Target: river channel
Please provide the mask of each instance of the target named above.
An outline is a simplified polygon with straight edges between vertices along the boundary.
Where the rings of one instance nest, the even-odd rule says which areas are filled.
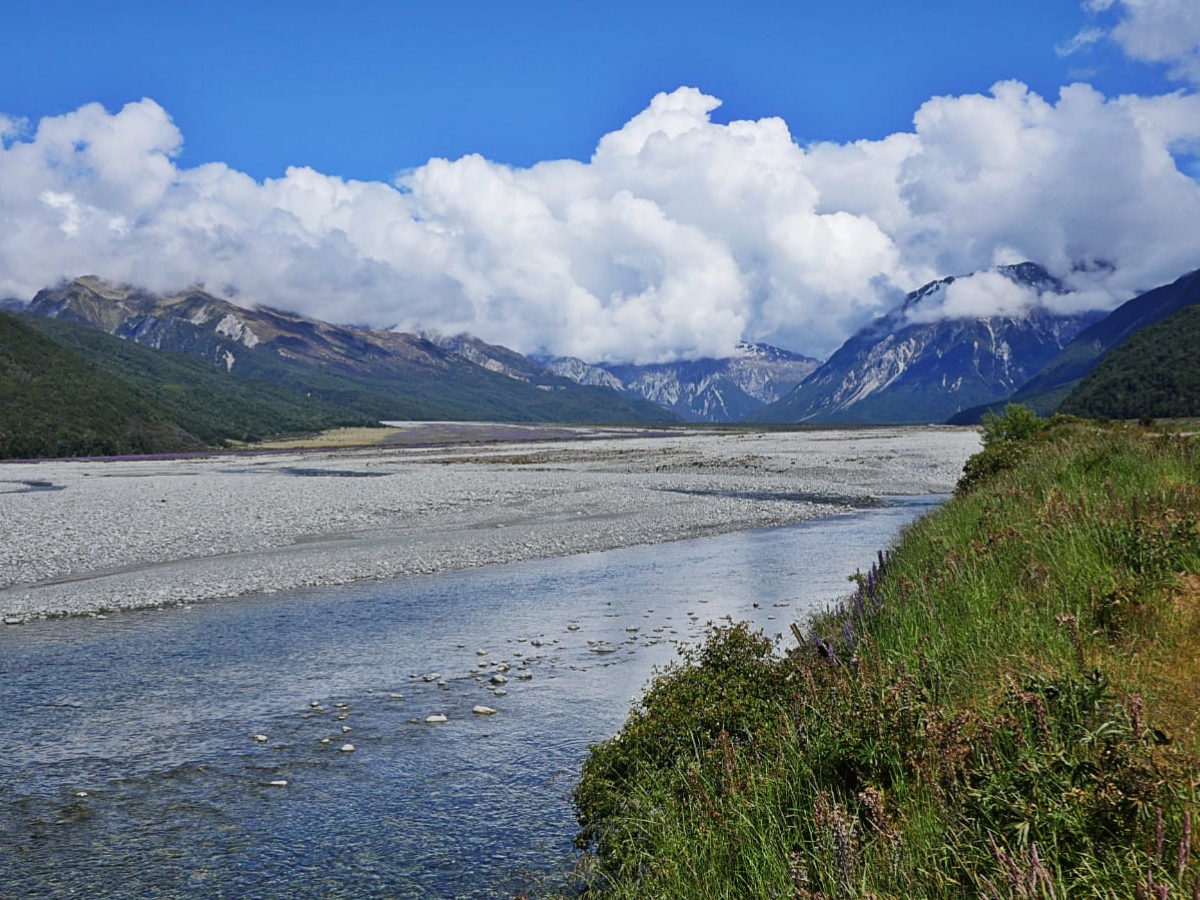
[[[654,669],[676,658],[678,643],[700,641],[708,623],[729,616],[750,621],[774,636],[849,592],[848,576],[894,542],[902,526],[943,498],[891,498],[883,506],[787,527],[458,571],[88,618],[37,620],[0,630],[0,897],[508,897],[554,887],[575,860],[570,792],[588,745],[615,734]]]

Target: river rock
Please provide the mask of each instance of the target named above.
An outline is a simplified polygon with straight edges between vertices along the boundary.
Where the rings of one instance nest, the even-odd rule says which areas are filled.
[[[442,677],[441,673],[433,672],[435,673],[430,673],[423,676],[423,680],[428,683],[436,682],[440,680]]]
[[[448,722],[448,717],[443,714],[434,714],[426,717],[425,722],[428,724],[436,724]]]
[[[355,752],[355,748],[353,744],[349,743],[344,743],[339,749],[340,752],[346,753]]]
[[[252,737],[256,742],[263,743],[268,742],[268,736],[261,734],[256,734]]]
[[[502,674],[498,673],[491,676],[490,680],[492,684],[501,685],[508,683],[508,678]]]
[[[475,705],[472,710],[475,715],[488,716],[496,714],[497,710],[487,706],[481,705]]]

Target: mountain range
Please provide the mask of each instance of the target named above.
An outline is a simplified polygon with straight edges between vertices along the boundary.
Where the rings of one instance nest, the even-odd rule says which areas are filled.
[[[658,407],[582,386],[532,367],[524,379],[487,369],[416,335],[334,324],[266,307],[243,308],[198,288],[163,296],[85,276],[36,294],[27,309],[31,316],[79,323],[146,347],[185,353],[207,360],[232,376],[277,384],[370,419],[457,419],[486,418],[510,421],[627,422],[665,421],[671,418]]]
[[[1112,351],[1143,329],[1163,321],[1200,302],[1200,269],[1183,276],[1169,284],[1141,293],[1118,307],[1105,317],[1082,331],[1052,360],[1003,402],[1021,403],[1045,416],[1063,406],[1081,381]],[[966,411],[950,421],[956,424],[969,424],[979,421],[981,415],[994,405]],[[1100,414],[1119,417],[1116,406]],[[1090,408],[1096,406],[1094,397],[1089,403]]]
[[[1060,352],[1073,337],[1103,314],[1058,315],[1038,305],[1013,314],[972,317],[943,317],[936,313],[955,277],[936,280],[907,295],[897,307],[851,336],[833,355],[794,390],[753,418],[763,422],[862,423],[940,423],[966,408],[998,401],[1011,395]],[[1039,265],[1027,263],[995,269],[1008,280],[1039,295],[1065,293],[1064,286]]]
[[[937,280],[909,294],[893,309],[853,334],[825,363],[765,344],[742,344],[732,357],[640,365],[527,356],[467,335],[407,334],[325,322],[276,309],[239,306],[197,287],[165,296],[84,276],[40,292],[27,304],[7,299],[0,304],[0,455],[50,455],[69,453],[174,451],[342,425],[401,419],[486,419],[503,421],[863,423],[970,422],[1011,400],[1027,402],[1043,415],[1061,407],[1094,415],[1175,415],[1170,410],[1191,409],[1191,346],[1179,336],[1194,334],[1193,307],[1200,302],[1200,270],[1134,298],[1110,314],[1056,315],[1040,300],[1065,291],[1063,284],[1032,262],[993,270],[1040,301],[1010,315],[946,316],[943,305],[955,277]],[[1165,367],[1180,377],[1163,379]]]
[[[687,422],[737,423],[756,413],[796,387],[820,365],[818,360],[765,344],[742,342],[735,356],[643,365],[602,363],[590,364],[574,357],[542,359],[547,370],[584,384],[606,387],[628,396],[648,400],[678,415]]]

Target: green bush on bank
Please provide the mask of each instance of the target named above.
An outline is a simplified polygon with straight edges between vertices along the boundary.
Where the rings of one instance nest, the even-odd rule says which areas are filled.
[[[814,621],[785,653],[743,624],[726,623],[658,678],[619,736],[592,749],[575,795],[588,890],[612,897],[1191,897],[1200,871],[1192,857],[1195,802],[1200,626],[1200,443],[1135,429],[1040,419],[1036,429],[995,428],[983,452],[1006,445],[1015,451],[1013,465],[973,479],[946,506],[908,529],[895,552],[858,581],[858,592],[839,610]]]

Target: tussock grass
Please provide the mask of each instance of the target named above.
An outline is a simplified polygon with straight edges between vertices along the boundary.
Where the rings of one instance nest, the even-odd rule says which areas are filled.
[[[1046,425],[1012,409],[985,425],[985,449],[968,464],[955,499],[908,529],[897,548],[862,576],[844,606],[795,631],[798,644],[784,651],[743,624],[725,623],[658,677],[618,736],[591,749],[576,793],[580,845],[588,849],[580,872],[589,892],[610,897],[991,897],[1200,897],[1200,865],[1193,859],[1200,729],[1200,440],[1149,430],[1065,420]]]

